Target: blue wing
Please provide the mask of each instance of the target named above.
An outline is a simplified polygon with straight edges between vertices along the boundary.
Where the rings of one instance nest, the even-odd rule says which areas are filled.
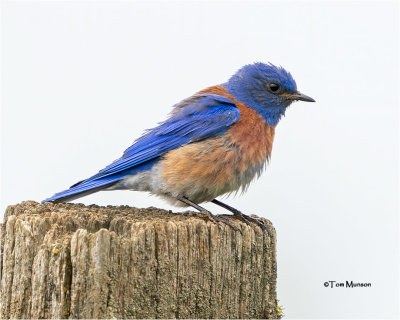
[[[207,138],[220,136],[227,131],[229,127],[239,119],[240,113],[232,101],[225,97],[212,94],[199,94],[185,100],[174,106],[174,109],[169,119],[154,128],[147,131],[142,137],[137,140],[124,152],[123,156],[106,167],[93,176],[74,185],[69,189],[56,194],[42,202],[54,201],[59,202],[66,202],[100,190],[108,187],[127,176],[149,169],[158,161],[162,155],[185,144],[202,140]]]

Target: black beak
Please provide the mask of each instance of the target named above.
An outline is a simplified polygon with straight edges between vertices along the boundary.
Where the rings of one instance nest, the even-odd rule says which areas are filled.
[[[299,100],[309,102],[314,102],[316,101],[312,98],[297,91],[292,94],[291,93],[289,99],[295,100]]]

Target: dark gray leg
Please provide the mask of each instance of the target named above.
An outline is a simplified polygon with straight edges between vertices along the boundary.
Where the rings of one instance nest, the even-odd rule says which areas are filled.
[[[254,223],[256,224],[263,230],[268,234],[269,234],[268,228],[264,223],[264,222],[258,219],[250,217],[250,216],[244,214],[238,210],[216,199],[215,199],[211,201],[211,202],[220,206],[228,210],[234,214],[234,216],[248,225],[250,226],[249,221]]]
[[[226,219],[214,215],[209,211],[195,203],[184,197],[178,197],[177,199],[194,208],[198,210],[201,214],[205,215],[208,219],[216,224],[221,230],[221,225],[217,222],[221,222],[224,223],[228,225],[233,229],[241,233],[241,230],[233,224]]]

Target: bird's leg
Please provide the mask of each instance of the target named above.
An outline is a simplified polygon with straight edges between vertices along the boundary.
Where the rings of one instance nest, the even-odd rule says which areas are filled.
[[[260,220],[249,216],[244,214],[238,210],[216,199],[215,199],[211,201],[211,202],[220,206],[228,210],[234,214],[234,216],[248,225],[250,225],[249,221],[254,223],[256,224],[263,230],[268,234],[270,234],[267,225],[265,224]]]
[[[237,231],[241,233],[241,230],[233,224],[226,219],[214,215],[209,211],[195,203],[184,197],[178,197],[177,199],[190,206],[191,206],[199,211],[199,213],[205,215],[209,220],[213,222],[221,229],[222,229],[219,223],[217,222],[222,222],[226,224],[236,231]]]

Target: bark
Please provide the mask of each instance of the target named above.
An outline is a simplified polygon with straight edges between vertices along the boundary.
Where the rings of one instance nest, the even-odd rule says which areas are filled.
[[[85,206],[81,204],[41,204],[31,201],[7,207],[4,223],[0,227],[1,250],[0,255],[1,293],[0,297],[2,318],[277,318],[276,287],[276,266],[275,231],[270,222],[265,220],[270,230],[270,236],[254,225],[249,226],[233,218],[228,218],[242,230],[242,234],[225,225],[221,230],[214,224],[190,213],[178,214],[155,208],[139,209],[125,206],[115,207]]]

